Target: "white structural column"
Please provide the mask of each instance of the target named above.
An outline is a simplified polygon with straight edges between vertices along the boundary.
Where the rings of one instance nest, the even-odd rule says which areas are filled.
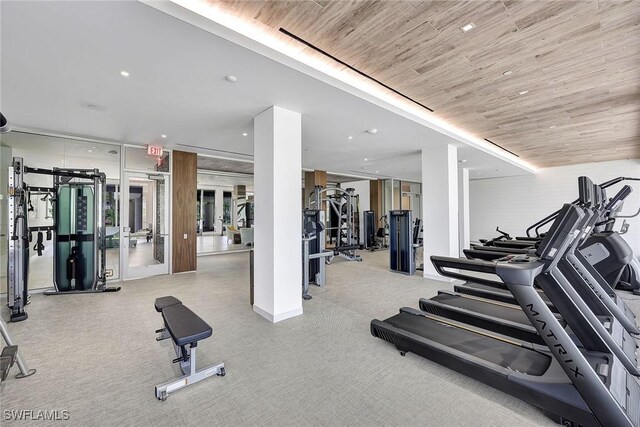
[[[470,245],[470,232],[469,209],[469,169],[465,168],[461,168],[458,175],[459,183],[459,223],[458,227],[459,235],[459,256],[464,256],[463,249],[469,249]]]
[[[424,277],[438,280],[449,281],[449,279],[439,275],[434,268],[429,257],[433,255],[459,257],[458,218],[458,169],[457,148],[452,145],[443,145],[422,151],[422,203],[424,250]]]
[[[302,314],[301,282],[302,278],[301,242],[302,230],[300,184],[302,180],[301,159],[301,114],[278,107],[273,106],[254,117],[254,174],[255,202],[254,305],[253,310],[270,321],[276,322]]]
[[[213,190],[215,190],[214,201],[215,201],[214,206],[215,213],[214,214],[215,218],[214,225],[216,233],[221,235],[224,233],[222,232],[224,221],[224,189],[219,187],[218,187]]]

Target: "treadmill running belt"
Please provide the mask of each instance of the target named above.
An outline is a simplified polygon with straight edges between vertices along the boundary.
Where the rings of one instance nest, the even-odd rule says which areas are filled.
[[[425,317],[402,312],[384,321],[392,326],[466,353],[511,370],[535,376],[542,376],[550,366],[551,360],[549,356],[530,349],[525,348],[467,330],[444,324]]]
[[[505,295],[512,296],[511,292],[507,289],[499,288],[472,282],[466,282],[461,286],[466,286],[472,288],[494,292],[499,292]],[[538,291],[543,301],[548,304],[552,304],[551,303],[547,295],[538,288]],[[513,298],[514,302],[515,304],[515,298]]]
[[[473,299],[449,294],[440,294],[435,297],[431,298],[431,300],[452,306],[462,308],[471,311],[503,319],[520,324],[529,325],[531,324],[525,313],[518,307],[514,309],[490,303],[483,303]]]

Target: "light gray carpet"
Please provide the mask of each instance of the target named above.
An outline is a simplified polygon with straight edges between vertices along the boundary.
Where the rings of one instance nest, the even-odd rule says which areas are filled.
[[[418,297],[431,297],[446,284],[387,272],[388,252],[364,253],[362,263],[335,260],[328,268],[328,287],[311,289],[313,299],[304,303],[304,315],[273,325],[251,311],[248,292],[248,253],[199,258],[199,272],[127,282],[119,293],[47,297],[35,294],[28,308],[29,320],[8,326],[36,375],[27,379],[6,381],[2,391],[0,409],[69,410],[70,421],[54,423],[78,426],[111,425],[367,425],[499,426],[553,425],[537,408],[415,355],[400,356],[393,346],[369,335],[370,319],[391,317],[402,306],[417,306]],[[225,361],[227,375],[206,380],[172,394],[165,403],[154,398],[154,385],[177,376],[178,367],[170,362],[175,357],[169,341],[156,342],[154,330],[161,326],[161,316],[152,308],[155,297],[174,294],[214,327],[214,336],[198,346],[199,366]],[[2,426],[29,424],[24,422],[7,422],[2,418]],[[634,310],[639,310],[640,301],[634,300]]]

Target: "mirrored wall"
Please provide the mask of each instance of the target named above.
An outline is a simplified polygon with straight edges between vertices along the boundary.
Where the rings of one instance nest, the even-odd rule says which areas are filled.
[[[8,170],[14,157],[23,158],[24,166],[48,169],[58,168],[85,169],[97,169],[106,174],[107,180],[106,211],[107,235],[113,237],[116,233],[119,219],[118,210],[121,146],[95,142],[40,135],[14,131],[0,136],[0,238],[6,243],[7,211]],[[39,238],[35,231],[31,237],[29,289],[51,288],[53,284],[53,241],[50,234],[43,232],[42,238],[44,247],[40,254],[33,247]],[[53,226],[53,205],[56,195],[44,190],[31,192],[28,204],[28,216],[29,226]],[[120,275],[120,253],[116,244],[107,245],[106,256],[106,265],[111,275],[110,279],[118,279]],[[29,186],[52,187],[54,178],[48,175],[26,174],[25,181]],[[0,247],[0,281],[6,283],[7,245],[3,243]]]
[[[196,222],[198,255],[215,254],[236,251],[245,251],[253,248],[254,212],[253,174],[223,170],[211,170],[199,169],[197,177],[197,208]],[[218,160],[215,167],[231,169],[235,163],[229,162],[230,167],[222,161]]]
[[[383,180],[383,212],[400,209],[413,211],[413,218],[422,218],[422,205],[421,201],[422,189],[421,183],[392,179]]]

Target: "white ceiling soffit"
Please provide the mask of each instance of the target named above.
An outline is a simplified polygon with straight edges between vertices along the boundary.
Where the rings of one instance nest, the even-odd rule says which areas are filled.
[[[464,144],[415,121],[314,77],[139,2],[92,1],[0,2],[1,19],[0,32],[2,72],[0,76],[0,109],[17,129],[42,129],[61,135],[87,136],[98,140],[119,141],[140,144],[156,144],[206,155],[249,162],[253,160],[253,117],[273,104],[303,113],[303,167],[372,178],[380,177],[419,181],[421,177],[420,150],[447,143],[457,145],[459,158],[468,161],[460,166],[482,173],[482,177],[520,175],[529,173],[520,166]],[[154,5],[175,8],[206,23],[213,23],[170,2]],[[229,74],[237,75],[238,83],[228,83],[224,77]],[[380,130],[375,136],[365,131],[374,127]],[[129,71],[129,77],[121,76],[120,71]]]
[[[465,144],[480,150],[516,166],[527,172],[535,172],[536,168],[525,161],[463,130],[452,125],[408,101],[398,99],[380,86],[350,72],[342,66],[306,53],[303,44],[285,43],[274,37],[265,29],[226,12],[205,0],[138,0],[146,4],[263,55],[322,81],[430,128]]]

